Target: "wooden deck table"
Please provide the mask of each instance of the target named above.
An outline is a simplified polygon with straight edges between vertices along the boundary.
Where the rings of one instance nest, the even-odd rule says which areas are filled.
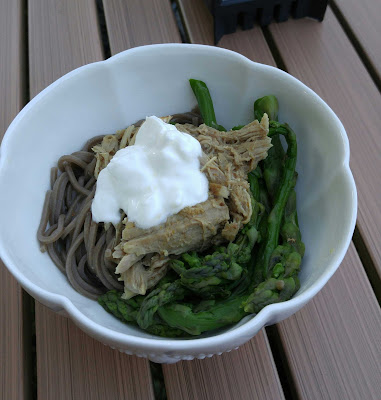
[[[381,2],[377,0],[332,0],[322,24],[308,19],[294,20],[224,36],[218,46],[238,51],[252,60],[282,68],[312,88],[332,107],[346,127],[351,147],[351,164],[358,190],[358,219],[352,243],[340,268],[320,293],[298,313],[281,323],[265,329],[238,350],[208,359],[180,362],[173,365],[151,366],[148,360],[119,353],[88,337],[70,321],[36,302],[24,292],[1,263],[0,272],[0,400],[27,399],[129,399],[133,400],[162,398],[172,399],[307,399],[330,399],[381,400],[381,313],[379,302],[381,295],[381,25]],[[76,67],[105,58],[129,48],[152,43],[179,42],[213,44],[213,22],[203,0],[179,0],[175,3],[167,0],[0,0],[0,136],[4,133],[13,118],[27,102],[53,81]]]

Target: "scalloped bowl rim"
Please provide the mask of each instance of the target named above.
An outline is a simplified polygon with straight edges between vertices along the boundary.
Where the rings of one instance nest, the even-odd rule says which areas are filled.
[[[20,272],[0,241],[0,256],[10,272],[27,292],[38,298],[46,299],[49,303],[63,308],[75,323],[92,336],[104,338],[106,342],[111,342],[127,350],[131,346],[146,352],[192,352],[207,353],[211,344],[215,347],[224,345],[234,337],[251,337],[263,327],[280,311],[290,310],[308,302],[320,291],[337,269],[342,261],[348,249],[356,222],[357,210],[357,194],[354,179],[349,166],[349,141],[343,125],[331,108],[312,90],[296,78],[283,71],[271,66],[254,62],[242,55],[233,51],[212,46],[189,44],[174,44],[170,43],[136,47],[117,54],[106,60],[85,65],[66,74],[51,84],[32,99],[20,112],[11,123],[4,136],[0,149],[0,171],[2,169],[8,144],[12,139],[12,132],[18,124],[38,102],[42,100],[45,95],[66,80],[87,69],[96,68],[100,65],[113,63],[120,59],[142,51],[146,51],[153,47],[174,47],[178,46],[198,49],[202,48],[210,52],[221,53],[235,58],[237,62],[270,70],[275,74],[282,75],[287,79],[292,81],[312,97],[334,118],[344,146],[344,158],[341,172],[353,193],[349,229],[343,242],[343,246],[335,252],[335,256],[329,267],[312,286],[302,293],[286,302],[268,305],[255,316],[241,325],[230,330],[207,338],[175,339],[167,339],[159,338],[155,339],[133,336],[126,333],[120,333],[100,325],[94,322],[80,311],[67,297],[44,289],[33,283]]]

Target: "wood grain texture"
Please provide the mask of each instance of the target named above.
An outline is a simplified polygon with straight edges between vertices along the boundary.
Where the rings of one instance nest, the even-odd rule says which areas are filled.
[[[281,340],[285,350],[288,363],[294,378],[300,399],[317,400],[356,400],[360,399],[379,400],[381,392],[381,311],[365,274],[353,244],[340,268],[324,288],[309,304],[296,314],[278,325]]]
[[[104,346],[83,333],[70,321],[52,312],[40,304],[36,302],[36,327],[38,398],[43,399],[153,399],[153,393],[148,361],[125,355]],[[69,71],[84,64],[103,59],[99,33],[95,4],[92,0],[69,0],[63,2],[59,0],[34,0],[29,3],[29,41],[30,87],[32,97],[54,80]]]
[[[100,42],[100,37],[95,4],[94,0],[83,0],[79,1],[71,0],[64,1],[52,0],[34,0],[29,2],[28,14],[29,46],[29,69],[31,98],[51,83],[66,73],[80,66],[103,59],[102,48]]]
[[[261,331],[250,341],[237,350],[218,356],[202,360],[184,361],[171,365],[164,365],[163,370],[166,386],[168,400],[212,400],[216,399],[225,400],[231,399],[250,400],[271,400],[284,399],[283,393],[274,365],[265,333]]]
[[[37,346],[38,354],[38,399],[47,399],[63,400],[72,399],[122,399],[133,400],[154,398],[148,361],[132,356],[128,356],[110,348],[97,341],[92,339],[80,330],[71,322],[47,309],[46,307],[39,305],[36,315],[36,333],[38,340]]]
[[[22,307],[22,289],[0,260],[0,358],[1,362],[0,373],[0,399],[25,399],[24,383],[23,330]],[[21,1],[13,0],[5,0],[0,3],[0,123],[0,141],[12,120],[20,110],[23,105],[23,93],[25,88],[24,75],[24,49],[22,41],[23,23]]]
[[[138,46],[158,43],[181,42],[181,40],[170,4],[169,0],[131,0],[127,1],[123,0],[104,0],[103,2],[111,51],[113,55],[129,48]]]
[[[344,17],[369,59],[377,73],[380,80],[381,78],[381,50],[380,46],[381,30],[381,24],[380,20],[381,12],[381,2],[378,0],[362,0],[361,2],[354,0],[335,0],[334,2]]]
[[[204,0],[179,0],[179,4],[182,14],[187,32],[191,43],[214,45],[213,18],[206,5]],[[223,36],[218,45],[220,47],[236,51],[254,61],[271,65],[275,65],[274,60],[263,36],[262,30],[256,25],[252,31],[241,31],[239,30],[235,33]]]
[[[256,337],[238,350],[208,359],[181,362],[174,365],[167,365],[163,367],[168,399],[275,399],[284,399],[283,393],[267,339],[266,334],[262,330]],[[179,2],[189,36],[195,43],[208,44],[213,44],[212,20],[202,0],[182,0]],[[221,40],[220,45],[242,53],[256,61],[274,64],[273,60],[260,30],[255,30],[255,35],[245,32],[239,32],[225,37]]]
[[[381,121],[381,96],[368,73],[329,7],[325,19],[322,23],[309,20],[291,20],[286,23],[270,24],[270,30],[286,65],[288,72],[298,78],[319,94],[334,110],[343,123],[349,137],[351,152],[351,168],[355,178],[358,192],[358,227],[379,274],[381,277],[381,173],[381,135],[380,131]]]

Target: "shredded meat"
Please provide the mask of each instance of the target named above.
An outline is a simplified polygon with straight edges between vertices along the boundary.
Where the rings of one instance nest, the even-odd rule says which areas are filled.
[[[188,124],[182,125],[176,124],[177,129],[190,134],[200,142],[204,155],[201,160],[202,169],[206,174],[210,183],[209,190],[211,196],[220,196],[225,199],[230,211],[230,221],[221,234],[226,240],[232,241],[238,232],[250,219],[252,213],[250,192],[247,177],[248,172],[256,168],[258,162],[266,157],[271,144],[270,138],[267,136],[269,123],[267,114],[265,114],[260,122],[254,121],[237,131],[221,132],[202,124],[198,127]],[[234,230],[230,225],[234,221]]]
[[[191,207],[186,207],[177,214],[169,217],[165,223],[149,229],[140,229],[125,218],[117,228],[116,246],[112,255],[118,265],[115,272],[121,274],[120,278],[125,284],[125,299],[137,294],[145,294],[147,289],[154,286],[167,272],[169,256],[175,256],[193,250],[202,251],[213,245],[234,240],[241,227],[250,220],[252,209],[249,183],[247,181],[247,173],[256,168],[258,162],[266,157],[271,144],[268,134],[269,121],[266,113],[260,122],[254,121],[237,131],[220,132],[203,124],[198,127],[190,124],[176,124],[177,130],[190,134],[200,142],[203,152],[200,162],[202,171],[206,174],[209,182],[209,200]],[[96,176],[108,163],[118,149],[134,143],[138,127],[132,126],[125,130],[105,137],[100,145],[93,147],[97,157]],[[164,117],[166,123],[171,117]]]

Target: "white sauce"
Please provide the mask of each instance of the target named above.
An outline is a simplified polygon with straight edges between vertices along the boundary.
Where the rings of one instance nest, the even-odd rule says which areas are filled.
[[[138,131],[134,145],[125,148],[118,151],[107,166],[100,172],[97,182],[96,191],[92,206],[92,214],[95,222],[110,222],[116,225],[120,220],[120,208],[126,213],[129,221],[134,222],[139,228],[149,228],[165,222],[168,217],[177,213],[184,208],[208,200],[208,182],[206,177],[200,170],[199,158],[202,153],[200,143],[190,135],[179,131],[173,125],[164,123],[160,118],[153,116],[147,118]]]

